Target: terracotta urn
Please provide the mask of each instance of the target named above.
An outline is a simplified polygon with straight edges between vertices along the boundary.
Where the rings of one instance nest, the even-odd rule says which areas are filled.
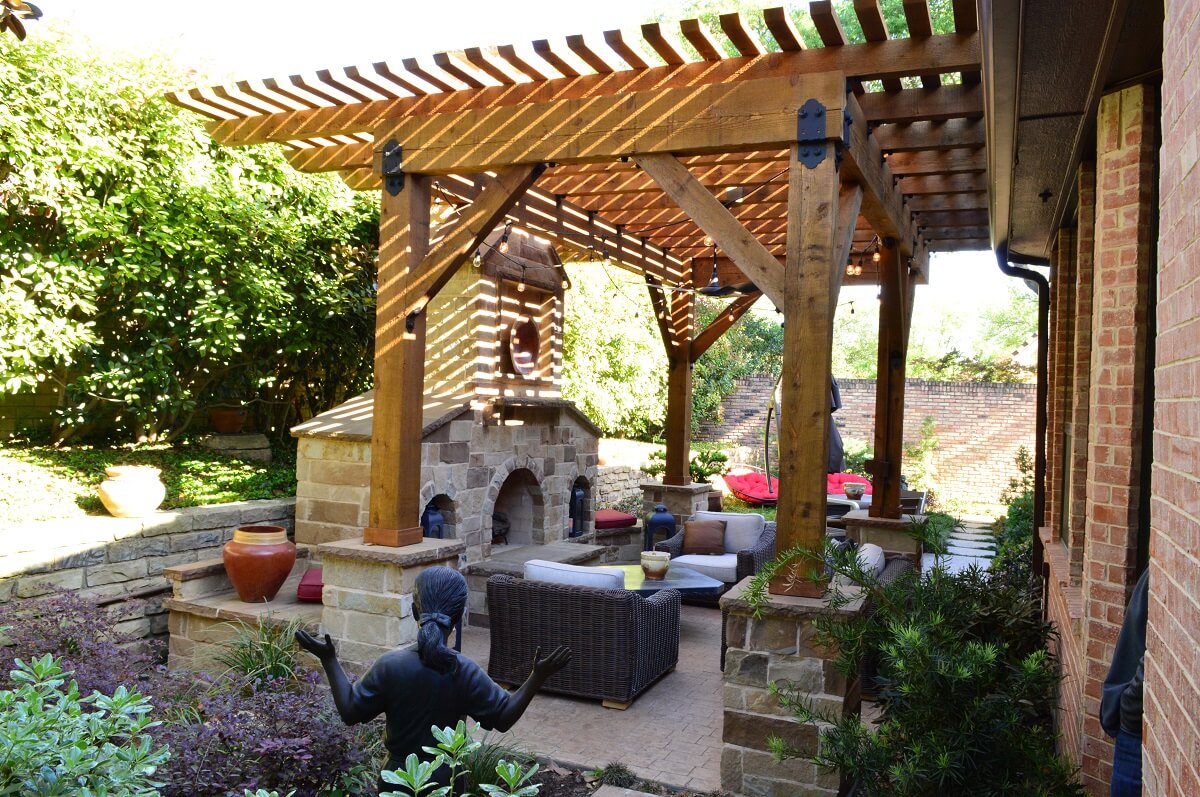
[[[211,406],[208,410],[208,416],[209,424],[216,433],[230,435],[241,434],[246,421],[247,411],[245,407]]]
[[[105,468],[106,479],[99,485],[98,493],[102,503],[108,512],[115,517],[139,517],[152,514],[164,500],[166,490],[160,479],[160,469],[149,466],[114,466]]]
[[[274,598],[292,570],[296,557],[296,545],[287,539],[286,531],[282,526],[268,525],[250,525],[236,528],[232,541],[226,543],[223,550],[223,560],[227,574],[241,601],[251,603],[269,601]]]
[[[643,551],[641,555],[641,566],[646,580],[664,580],[669,568],[670,553],[663,551]]]

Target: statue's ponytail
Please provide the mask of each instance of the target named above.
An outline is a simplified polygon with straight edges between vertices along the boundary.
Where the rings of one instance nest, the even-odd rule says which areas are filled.
[[[435,566],[423,571],[415,581],[415,603],[414,610],[419,624],[418,643],[418,655],[424,665],[440,672],[450,672],[455,668],[457,661],[456,654],[445,646],[446,635],[461,618],[466,605],[468,592],[465,579],[458,571],[442,566]]]

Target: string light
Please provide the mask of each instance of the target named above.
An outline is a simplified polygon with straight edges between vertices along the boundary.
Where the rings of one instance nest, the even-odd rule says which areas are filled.
[[[509,250],[509,237],[511,229],[511,222],[506,221],[503,233],[502,234],[499,245],[499,250],[502,254],[506,254]]]
[[[477,269],[481,268],[483,262],[483,258],[481,250],[477,249],[472,259],[473,266]]]

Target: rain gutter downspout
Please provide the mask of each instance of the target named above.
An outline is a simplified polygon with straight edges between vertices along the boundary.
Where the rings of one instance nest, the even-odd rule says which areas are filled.
[[[1044,579],[1044,552],[1039,530],[1046,522],[1045,514],[1046,492],[1046,443],[1048,419],[1048,359],[1050,286],[1046,277],[1035,271],[1014,266],[1014,262],[1023,265],[1049,266],[1049,260],[1009,252],[1007,241],[996,246],[995,254],[1000,271],[1007,276],[1022,279],[1033,286],[1038,296],[1036,410],[1032,560],[1033,573]]]

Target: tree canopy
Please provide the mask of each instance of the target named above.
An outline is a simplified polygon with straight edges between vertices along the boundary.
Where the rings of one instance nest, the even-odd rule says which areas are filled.
[[[50,379],[63,389],[56,434],[61,438],[105,427],[142,439],[166,438],[184,429],[195,407],[209,401],[265,402],[276,425],[325,407],[370,383],[374,326],[373,258],[377,235],[377,210],[373,196],[354,194],[335,177],[303,175],[289,168],[278,147],[224,148],[215,144],[195,117],[161,98],[173,71],[158,61],[104,58],[60,40],[17,41],[0,36],[0,303],[0,392],[16,392]]]

